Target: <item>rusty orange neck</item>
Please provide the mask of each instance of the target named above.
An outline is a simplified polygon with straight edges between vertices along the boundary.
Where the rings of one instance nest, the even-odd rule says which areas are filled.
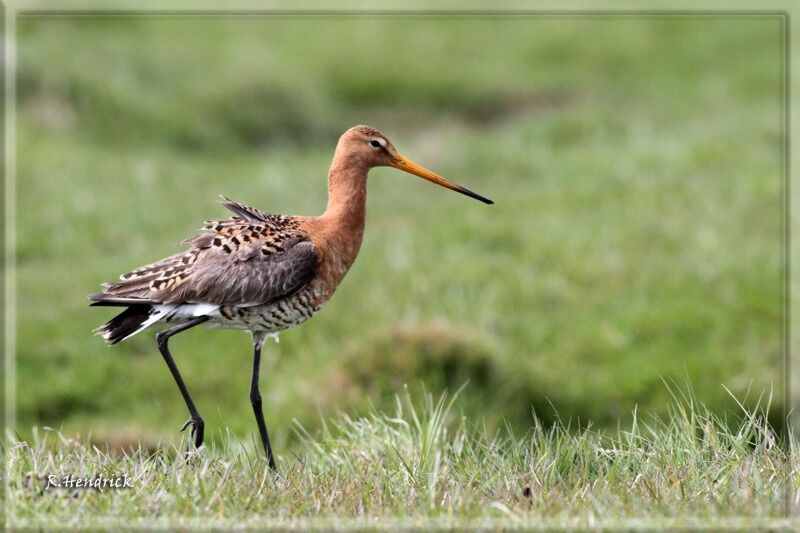
[[[336,287],[355,260],[363,238],[366,212],[366,192],[368,167],[355,161],[345,161],[335,157],[328,176],[328,204],[325,213],[317,219],[316,236],[323,242],[317,243],[325,257],[326,282],[331,289]]]
[[[348,226],[352,229],[359,227],[363,228],[366,210],[366,192],[368,167],[356,161],[342,161],[336,157],[328,173],[328,202],[326,210],[323,216]]]

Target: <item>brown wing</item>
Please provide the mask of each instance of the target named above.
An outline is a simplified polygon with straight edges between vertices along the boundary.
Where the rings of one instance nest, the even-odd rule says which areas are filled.
[[[225,199],[224,205],[242,217],[210,220],[200,234],[185,241],[191,246],[188,250],[122,275],[121,282],[104,285],[104,292],[91,298],[97,300],[110,300],[141,299],[151,302],[174,304],[187,302],[226,305],[254,305],[266,303],[290,295],[304,286],[313,276],[319,263],[319,257],[311,241],[293,217],[271,215]]]
[[[235,201],[221,195],[222,200],[220,203],[234,214],[238,218],[250,221],[265,222],[270,222],[276,219],[285,218],[268,213]]]

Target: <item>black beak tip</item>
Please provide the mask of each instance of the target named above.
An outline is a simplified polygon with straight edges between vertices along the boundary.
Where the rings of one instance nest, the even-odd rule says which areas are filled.
[[[463,192],[467,195],[488,205],[493,205],[494,203],[492,200],[487,198],[472,191],[468,190],[464,190]]]

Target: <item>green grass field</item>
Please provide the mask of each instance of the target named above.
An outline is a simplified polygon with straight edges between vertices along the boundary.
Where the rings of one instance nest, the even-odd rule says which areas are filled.
[[[521,526],[626,529],[643,527],[682,528],[704,526],[769,529],[787,528],[791,522],[783,515],[788,496],[800,493],[796,445],[788,456],[778,445],[761,409],[740,412],[734,429],[688,397],[676,391],[668,419],[635,418],[631,427],[609,437],[556,424],[546,429],[539,422],[523,435],[488,433],[463,417],[450,424],[456,402],[443,397],[416,406],[406,395],[389,415],[373,411],[363,418],[340,417],[312,436],[299,427],[305,454],[279,461],[280,476],[272,475],[264,458],[250,453],[226,436],[221,444],[187,457],[181,447],[160,449],[154,453],[140,447],[120,456],[54,432],[38,433],[31,442],[11,442],[10,506],[17,526],[62,527],[229,529],[233,527],[297,529],[500,528],[517,528]],[[127,489],[73,489],[62,476],[117,477],[125,473],[131,478]]]
[[[772,393],[769,421],[780,430],[782,411],[782,22],[778,17],[483,18],[293,17],[255,18],[21,18],[18,29],[17,198],[17,431],[28,462],[64,453],[64,464],[103,463],[85,443],[111,448],[175,446],[187,412],[149,332],[109,350],[91,331],[112,313],[89,307],[85,297],[122,272],[174,252],[208,218],[222,216],[218,193],[275,213],[318,214],[324,209],[326,172],[338,134],[356,123],[375,125],[412,159],[495,200],[486,206],[387,168],[371,172],[366,236],[359,259],[335,296],[320,315],[266,347],[262,386],[267,424],[296,488],[251,505],[255,513],[289,506],[286,518],[326,516],[342,504],[345,516],[491,516],[492,490],[516,491],[537,451],[502,441],[498,477],[481,479],[461,462],[489,460],[497,428],[523,435],[538,421],[538,447],[559,443],[597,462],[559,484],[546,477],[534,503],[498,498],[512,512],[564,517],[573,512],[634,516],[641,507],[660,517],[675,512],[776,514],[774,489],[692,507],[694,500],[671,484],[681,474],[657,472],[682,452],[671,447],[672,401],[664,380],[690,383],[700,403],[736,429],[739,407],[725,388],[752,410],[759,397]],[[172,351],[213,437],[202,494],[211,495],[229,467],[244,491],[260,480],[264,465],[252,466],[254,424],[248,398],[250,342],[241,332],[196,330],[174,338]],[[360,503],[336,483],[387,448],[396,396],[407,388],[414,402],[466,384],[457,403],[468,430],[486,426],[463,456],[443,450],[455,483],[463,482],[464,498],[444,505],[428,485],[411,485],[395,459],[352,490],[365,492],[370,483],[414,491],[414,496],[377,491]],[[595,454],[601,434],[629,427],[634,410],[666,420],[647,439],[658,460],[643,460],[678,504],[663,506],[642,482],[629,500],[618,491],[637,476],[628,465],[616,491],[587,499],[572,497],[617,462]],[[177,476],[158,480],[170,500],[165,516],[201,515],[202,502],[174,492],[197,479],[197,470],[177,468]],[[85,510],[131,517],[153,503],[139,499],[118,509],[101,495],[87,494]],[[57,451],[41,443],[42,427],[52,427],[83,444]],[[303,502],[303,482],[321,478],[319,487],[345,491],[329,501],[320,493]],[[215,497],[224,519],[242,515],[235,493]],[[173,468],[163,454],[130,459],[164,475]],[[346,427],[340,433],[324,430],[321,421],[332,419]],[[109,468],[125,467],[125,460],[109,455]],[[711,478],[703,476],[701,494],[710,495]],[[408,427],[394,439],[416,439]],[[403,440],[398,458],[415,448]],[[296,423],[307,429],[309,438],[299,438]],[[591,422],[595,437],[579,432]],[[53,495],[53,510],[66,505]]]

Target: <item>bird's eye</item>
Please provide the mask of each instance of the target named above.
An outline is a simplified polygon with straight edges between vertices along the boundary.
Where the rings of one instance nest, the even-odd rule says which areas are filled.
[[[377,140],[371,140],[370,143],[371,146],[375,148],[379,148],[381,147],[381,143]]]

